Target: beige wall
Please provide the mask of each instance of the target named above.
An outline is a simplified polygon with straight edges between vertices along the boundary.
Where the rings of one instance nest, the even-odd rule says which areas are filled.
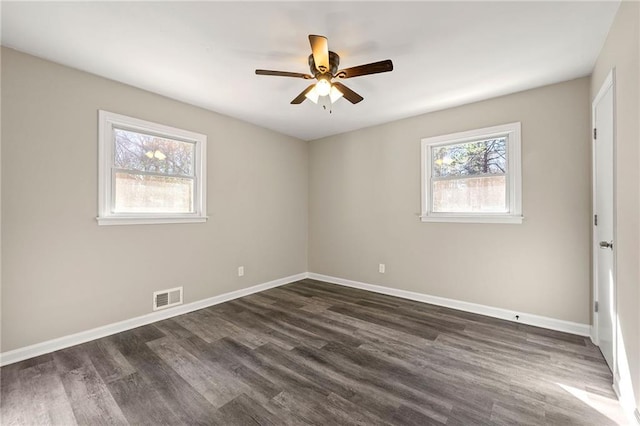
[[[618,349],[622,351],[620,359],[627,360],[636,400],[636,405],[640,407],[640,228],[640,109],[639,105],[640,89],[640,32],[640,4],[636,2],[622,2],[607,39],[594,68],[591,86],[591,99],[595,97],[609,71],[615,67],[616,89],[616,141],[615,150],[617,192],[616,209],[617,231],[616,235],[617,277],[617,302],[620,339]]]
[[[310,149],[309,267],[311,272],[582,323],[589,323],[590,279],[590,193],[589,78],[583,78],[567,82],[412,118],[311,142]],[[420,223],[420,138],[514,122],[522,122],[523,198],[524,223],[520,225],[429,223]],[[378,263],[386,263],[386,274],[378,274]]]
[[[145,314],[151,311],[152,291],[184,285],[185,303],[307,271],[308,144],[234,119],[10,50],[2,49],[2,69],[2,352]],[[208,223],[202,224],[98,226],[95,219],[97,212],[97,109],[103,109],[206,134],[208,138]],[[245,265],[245,276],[238,279],[236,267]]]

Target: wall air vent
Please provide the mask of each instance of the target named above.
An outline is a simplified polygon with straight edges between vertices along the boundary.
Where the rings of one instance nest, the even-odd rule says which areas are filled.
[[[178,287],[171,289],[158,291],[153,293],[153,311],[179,305],[183,303],[183,287]]]

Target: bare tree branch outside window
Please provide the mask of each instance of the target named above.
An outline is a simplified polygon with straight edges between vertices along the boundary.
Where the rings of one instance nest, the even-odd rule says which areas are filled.
[[[170,175],[192,176],[194,172],[193,168],[195,144],[189,142],[179,141],[164,138],[121,129],[114,129],[115,137],[115,152],[114,164],[117,168]]]
[[[507,140],[504,136],[499,138],[470,142],[459,144],[432,148],[433,166],[433,177],[464,176],[495,174],[505,174],[507,166]]]

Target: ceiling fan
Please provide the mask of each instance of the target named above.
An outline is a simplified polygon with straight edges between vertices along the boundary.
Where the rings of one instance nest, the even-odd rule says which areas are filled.
[[[325,108],[344,96],[351,104],[356,104],[364,98],[343,84],[331,79],[342,79],[393,71],[393,64],[391,60],[386,60],[339,70],[340,56],[336,53],[328,50],[328,41],[326,37],[317,35],[309,35],[312,53],[308,59],[311,74],[257,69],[254,73],[261,75],[278,76],[300,78],[307,80],[316,79],[315,83],[309,86],[290,102],[293,104],[299,104],[308,99],[315,103],[321,102]]]

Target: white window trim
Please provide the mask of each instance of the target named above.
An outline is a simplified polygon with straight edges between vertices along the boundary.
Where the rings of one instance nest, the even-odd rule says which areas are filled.
[[[99,210],[97,220],[99,225],[167,224],[172,223],[190,223],[203,222],[207,221],[206,210],[206,148],[207,136],[202,134],[105,111],[99,109],[99,132],[98,139],[99,143],[98,176],[98,206]],[[149,133],[173,139],[195,143],[195,198],[194,213],[117,213],[112,211],[113,189],[111,175],[114,155],[113,151],[114,147],[113,131],[114,127],[127,129],[144,133]]]
[[[451,134],[425,138],[421,139],[421,182],[422,208],[420,219],[424,222],[491,223],[499,223],[518,224],[522,223],[522,186],[521,153],[521,122],[501,125]],[[507,184],[508,188],[507,193],[509,211],[505,213],[441,213],[431,211],[432,169],[431,147],[435,146],[462,143],[492,137],[507,136],[507,149],[508,163]]]

